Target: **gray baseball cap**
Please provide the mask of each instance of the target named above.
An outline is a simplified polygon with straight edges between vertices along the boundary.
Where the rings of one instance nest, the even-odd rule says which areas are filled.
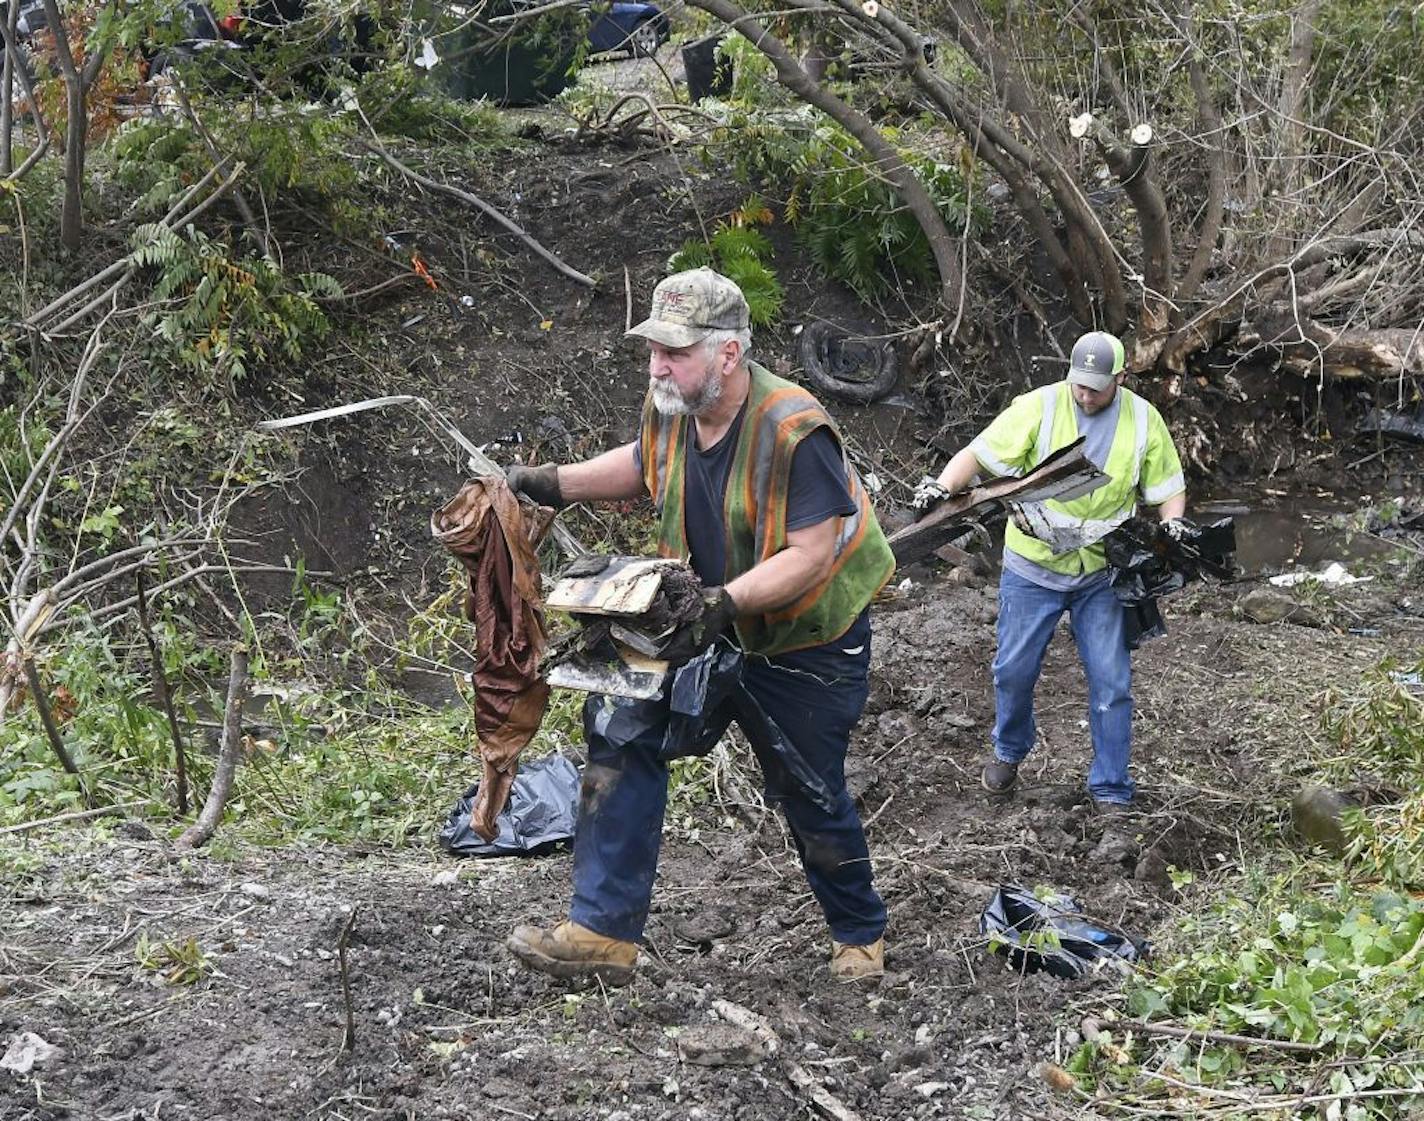
[[[735,282],[707,267],[703,267],[672,275],[660,282],[654,291],[650,316],[627,331],[626,335],[646,338],[668,347],[679,348],[694,345],[715,330],[744,330],[750,326],[749,309],[743,293]]]
[[[1122,342],[1116,337],[1105,332],[1095,331],[1080,336],[1073,349],[1066,381],[1097,391],[1106,390],[1125,366],[1125,352]]]

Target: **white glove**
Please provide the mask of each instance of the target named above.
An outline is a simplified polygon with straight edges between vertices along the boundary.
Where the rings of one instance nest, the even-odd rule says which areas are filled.
[[[1182,518],[1174,518],[1163,523],[1162,527],[1164,532],[1174,540],[1180,542],[1187,533],[1190,525]]]
[[[912,505],[915,509],[924,510],[949,497],[950,493],[935,479],[928,476],[924,476],[913,492]]]

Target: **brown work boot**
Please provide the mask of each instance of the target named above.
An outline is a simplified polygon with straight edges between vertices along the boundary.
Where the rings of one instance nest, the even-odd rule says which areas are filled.
[[[506,941],[507,949],[529,967],[560,978],[594,977],[609,985],[624,985],[632,979],[638,951],[636,943],[608,938],[572,921],[563,921],[550,930],[528,925],[517,926]]]
[[[832,977],[837,981],[850,982],[881,978],[884,974],[884,937],[866,945],[852,945],[834,941],[830,967]]]

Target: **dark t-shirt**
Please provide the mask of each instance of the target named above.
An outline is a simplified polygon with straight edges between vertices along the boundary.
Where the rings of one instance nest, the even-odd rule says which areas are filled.
[[[685,471],[685,528],[690,554],[690,564],[705,586],[723,585],[733,574],[726,573],[726,531],[724,515],[726,490],[746,409],[745,403],[727,433],[711,448],[699,449],[695,441],[695,422],[690,420]],[[786,529],[792,531],[815,525],[833,516],[849,516],[857,511],[847,482],[840,446],[829,428],[822,425],[798,444],[792,462],[788,486]],[[864,612],[844,638],[861,643],[868,639],[868,619]],[[633,447],[640,471],[642,467],[641,438]]]

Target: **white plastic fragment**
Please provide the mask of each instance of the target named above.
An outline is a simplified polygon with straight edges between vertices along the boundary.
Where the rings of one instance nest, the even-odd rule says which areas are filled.
[[[1308,582],[1315,582],[1328,586],[1344,586],[1373,581],[1373,576],[1358,577],[1351,574],[1338,562],[1332,562],[1320,573],[1300,572],[1285,573],[1269,578],[1269,584],[1278,587],[1292,587]]]
[[[60,1055],[61,1049],[49,1043],[35,1033],[27,1031],[19,1033],[12,1038],[0,1063],[0,1069],[7,1070],[19,1075],[28,1074],[35,1066],[44,1064]]]

